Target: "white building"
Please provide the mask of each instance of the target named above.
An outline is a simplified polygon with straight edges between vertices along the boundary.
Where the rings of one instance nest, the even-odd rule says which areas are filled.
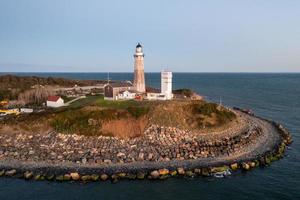
[[[20,108],[20,112],[23,113],[32,113],[33,111],[33,109],[29,108]]]
[[[135,99],[136,95],[136,92],[130,90],[127,90],[119,92],[117,99],[122,99],[126,100],[131,99]]]
[[[172,89],[172,72],[168,71],[162,71],[161,74],[161,94],[165,95],[167,101],[168,100],[169,100],[173,98]]]
[[[49,96],[46,103],[47,107],[52,107],[56,108],[59,107],[64,106],[64,101],[61,97],[57,96]]]
[[[149,100],[167,100],[166,96],[164,94],[158,93],[147,93],[146,99]]]

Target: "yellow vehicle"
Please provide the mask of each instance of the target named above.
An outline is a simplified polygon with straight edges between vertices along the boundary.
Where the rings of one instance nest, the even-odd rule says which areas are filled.
[[[4,106],[8,104],[8,101],[6,100],[2,100],[1,102],[0,100],[0,105]]]
[[[19,115],[20,113],[18,109],[10,109],[6,110],[0,110],[0,113],[8,114],[12,114]]]

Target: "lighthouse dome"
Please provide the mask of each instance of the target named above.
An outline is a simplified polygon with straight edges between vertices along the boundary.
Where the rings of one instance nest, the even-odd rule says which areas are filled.
[[[136,47],[136,53],[141,54],[143,53],[142,46],[139,42]]]

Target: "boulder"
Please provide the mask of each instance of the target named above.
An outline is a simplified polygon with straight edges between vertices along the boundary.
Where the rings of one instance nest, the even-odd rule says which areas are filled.
[[[169,170],[167,169],[160,169],[159,172],[160,175],[165,175],[169,174]]]
[[[144,153],[140,152],[142,153],[139,153],[138,158],[139,161],[143,161],[144,159]]]
[[[198,175],[202,174],[201,173],[201,169],[196,168],[195,170],[194,168],[194,173]]]
[[[89,175],[83,175],[82,177],[81,175],[81,180],[84,182],[86,182],[91,180],[91,176]]]
[[[235,171],[236,170],[238,169],[238,163],[234,163],[230,165],[230,168]]]
[[[216,167],[212,167],[211,170],[212,173],[223,172],[228,170],[229,168],[230,167],[223,165],[225,166]]]
[[[209,176],[209,169],[207,168],[202,168],[201,172],[202,176]]]
[[[28,171],[27,170],[24,174],[24,178],[27,179],[27,180],[32,178],[33,177],[33,173]]]
[[[99,179],[99,175],[95,174],[92,174],[91,177],[92,182],[93,181],[97,181]]]
[[[119,173],[117,174],[118,178],[125,178],[126,177],[126,173]]]
[[[64,181],[70,181],[72,178],[70,174],[65,174],[64,177]]]
[[[253,160],[253,162],[249,162],[250,167],[253,168],[257,165],[256,164]]]
[[[58,181],[63,181],[64,180],[64,176],[62,175],[58,175],[54,178]]]
[[[158,172],[160,171],[155,170],[150,173],[150,174],[153,179],[155,179],[159,178],[160,173]]]
[[[71,173],[70,174],[70,175],[73,181],[74,180],[75,181],[80,180],[80,176],[79,173],[75,172]]]
[[[194,177],[195,175],[191,170],[187,170],[185,173],[186,176],[189,177]]]
[[[141,172],[138,172],[137,175],[137,179],[144,179],[145,177],[145,173]]]
[[[271,158],[270,157],[272,156],[265,156],[265,164],[268,165],[271,163]]]
[[[4,175],[6,173],[4,172],[6,171],[2,170],[0,172],[0,177]]]
[[[242,162],[242,168],[245,170],[250,170],[250,165],[248,163],[244,162],[243,164]]]
[[[100,179],[103,181],[105,181],[110,177],[106,174],[101,174]]]
[[[132,180],[136,179],[136,175],[134,174],[129,173],[128,175],[127,173],[125,178]]]
[[[38,174],[37,173],[34,177],[34,180],[41,180],[42,175]]]
[[[55,176],[53,175],[47,175],[46,178],[48,180],[53,180]]]
[[[258,167],[259,165],[259,161],[257,160],[253,161],[255,162],[255,166]]]
[[[185,174],[185,170],[182,168],[178,168],[177,171],[179,175],[184,175]]]
[[[176,176],[177,174],[177,172],[178,171],[174,170],[170,172],[171,177],[172,176]]]
[[[14,169],[7,171],[5,173],[6,176],[14,176],[16,174],[16,170]]]
[[[168,178],[169,176],[169,174],[165,174],[163,175],[162,175],[158,178],[162,180],[163,180]]]

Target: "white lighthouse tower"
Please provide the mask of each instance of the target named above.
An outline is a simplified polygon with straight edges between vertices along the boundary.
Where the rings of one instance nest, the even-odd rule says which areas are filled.
[[[164,71],[164,69],[161,73],[161,92],[164,96],[165,94],[166,100],[169,100],[173,98],[172,89],[172,72],[170,71]]]

